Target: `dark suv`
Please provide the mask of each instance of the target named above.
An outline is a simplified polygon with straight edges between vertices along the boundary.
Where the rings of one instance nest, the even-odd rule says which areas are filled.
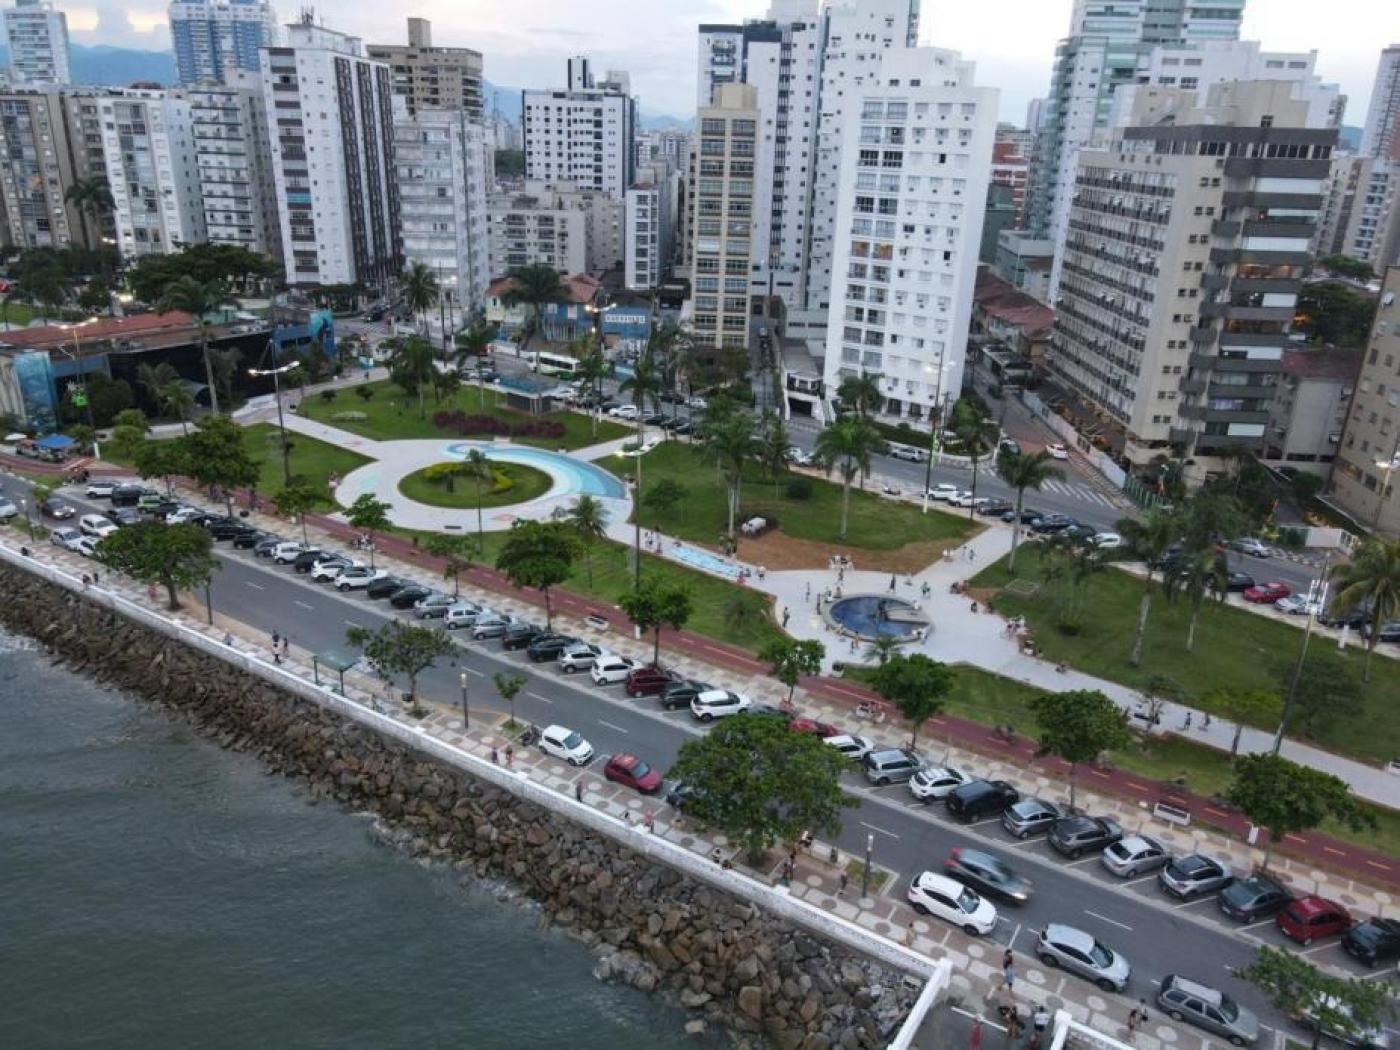
[[[714,686],[695,680],[674,681],[660,692],[660,701],[662,707],[669,710],[688,709],[692,700],[702,693],[711,690]]]
[[[1011,785],[1004,781],[974,780],[953,790],[946,798],[946,805],[951,814],[967,824],[988,817],[999,816],[1006,808],[1020,800],[1019,792]]]
[[[1074,859],[1087,852],[1101,850],[1123,838],[1123,828],[1110,819],[1085,816],[1074,816],[1060,819],[1051,826],[1047,838],[1048,843],[1061,854]]]
[[[631,697],[662,694],[667,687],[677,680],[671,672],[654,666],[646,666],[634,669],[628,673],[624,685],[626,695]]]
[[[543,628],[533,624],[520,623],[508,627],[501,637],[503,648],[507,650],[518,650],[525,649],[539,636],[544,633]]]
[[[410,609],[419,601],[433,593],[432,589],[424,585],[414,583],[410,583],[401,587],[392,593],[389,600],[392,607],[402,609]]]
[[[366,596],[371,599],[377,600],[390,597],[397,591],[408,585],[410,581],[394,576],[386,576],[372,581],[365,589]]]
[[[1394,919],[1370,918],[1354,926],[1343,935],[1342,946],[1347,953],[1367,966],[1372,968],[1400,957],[1400,922]]]
[[[577,643],[580,639],[560,634],[548,633],[536,637],[528,645],[526,652],[531,662],[541,662],[557,660],[562,652],[568,647]]]

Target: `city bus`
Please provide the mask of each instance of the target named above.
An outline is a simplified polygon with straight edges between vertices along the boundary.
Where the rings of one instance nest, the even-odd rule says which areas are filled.
[[[564,354],[542,351],[530,351],[525,356],[532,370],[536,370],[541,374],[567,381],[574,378],[578,363],[576,359]]]

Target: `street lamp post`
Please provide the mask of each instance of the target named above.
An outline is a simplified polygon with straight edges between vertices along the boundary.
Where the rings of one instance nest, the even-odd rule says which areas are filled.
[[[942,413],[939,408],[942,395],[942,384],[946,365],[941,355],[937,367],[937,379],[934,399],[930,414],[930,441],[921,513],[927,514],[932,478],[932,467],[940,446],[939,439],[943,424]]]
[[[207,622],[213,626],[214,620],[212,605],[211,583],[207,578],[203,585],[204,594],[206,601],[206,606]]]
[[[459,673],[459,680],[461,697],[461,701],[464,723],[464,729],[469,729],[470,726],[469,719],[467,675],[465,671]]]
[[[79,330],[83,327],[96,323],[100,318],[90,318],[83,321],[60,326],[72,333],[74,346],[71,351],[61,346],[55,348],[73,361],[75,372],[79,381],[79,386],[88,427],[93,434],[92,449],[93,459],[101,460],[100,451],[90,397],[87,389],[81,362],[81,351]]]
[[[1273,742],[1272,754],[1279,754],[1294,703],[1318,611],[1325,607],[1329,588],[1330,559],[1331,553],[1329,549],[1321,578],[1310,581],[1307,597],[1307,620],[1298,658],[1294,666],[1280,719],[1280,723]]]
[[[862,876],[862,898],[869,897],[869,884],[872,864],[872,860],[874,841],[874,836],[872,832],[866,836],[867,838]]]
[[[254,369],[247,370],[251,377],[272,376],[274,381],[274,394],[277,410],[282,459],[284,471],[284,484],[289,486],[291,482],[288,451],[282,401],[280,395],[280,375],[299,367],[301,361],[295,359],[277,368],[264,370]],[[270,351],[273,344],[269,341],[268,347]]]
[[[639,590],[641,579],[641,527],[640,520],[642,489],[642,461],[644,454],[639,446],[635,457],[636,471],[632,482],[633,488],[634,510],[634,589]],[[618,455],[626,455],[619,451]]]
[[[29,535],[32,543],[35,539],[34,526],[30,507],[27,499],[21,498],[19,501],[21,509],[24,514]]]

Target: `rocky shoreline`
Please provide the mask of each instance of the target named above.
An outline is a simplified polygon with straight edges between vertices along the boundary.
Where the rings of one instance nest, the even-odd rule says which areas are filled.
[[[37,640],[66,667],[166,706],[223,748],[255,755],[267,771],[299,781],[312,796],[377,815],[380,836],[413,857],[449,865],[476,878],[504,881],[539,906],[541,921],[563,927],[591,947],[597,959],[594,976],[663,995],[693,1013],[687,1032],[723,1025],[740,1045],[814,1049],[883,1047],[919,992],[901,974],[779,921],[749,902],[705,885],[491,784],[425,757],[259,678],[119,616],[80,595],[0,563],[0,624]]]

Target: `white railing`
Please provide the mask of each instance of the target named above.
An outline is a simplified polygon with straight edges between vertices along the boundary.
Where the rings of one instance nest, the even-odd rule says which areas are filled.
[[[1054,1015],[1051,1041],[1049,1050],[1133,1050],[1132,1046],[1107,1035],[1096,1031],[1083,1023],[1076,1021],[1068,1011],[1060,1010]]]
[[[946,958],[935,963],[934,971],[925,984],[918,998],[893,1039],[888,1045],[888,1050],[909,1050],[913,1045],[913,1041],[928,1015],[944,998],[951,984],[952,966]]]

